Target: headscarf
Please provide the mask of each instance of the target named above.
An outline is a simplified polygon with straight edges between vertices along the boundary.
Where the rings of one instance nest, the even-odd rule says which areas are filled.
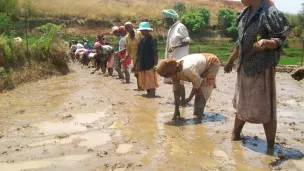
[[[162,15],[163,13],[164,18],[171,18],[175,20],[178,20],[179,18],[179,16],[175,10],[171,9],[164,9],[166,10],[162,10]]]
[[[126,22],[124,25],[124,27],[130,26],[134,27],[133,23],[131,22]]]

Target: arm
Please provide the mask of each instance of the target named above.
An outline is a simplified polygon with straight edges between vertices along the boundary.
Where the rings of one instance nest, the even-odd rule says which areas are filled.
[[[226,73],[230,73],[232,70],[234,62],[238,57],[239,49],[238,45],[234,50],[227,62],[224,67],[224,72]]]
[[[185,104],[189,103],[192,100],[195,95],[197,95],[201,94],[201,89],[202,81],[203,81],[201,77],[198,73],[196,73],[191,70],[187,70],[183,72],[184,76],[188,78],[190,80],[191,80],[193,87],[191,92],[188,98],[181,102],[184,104]]]
[[[267,11],[267,15],[265,19],[263,20],[269,39],[262,39],[257,42],[254,47],[257,51],[261,51],[265,49],[266,48],[278,51],[281,50],[282,46],[286,39],[286,35],[285,34],[289,28],[289,24],[287,20],[283,14],[275,8],[271,7],[269,11]]]

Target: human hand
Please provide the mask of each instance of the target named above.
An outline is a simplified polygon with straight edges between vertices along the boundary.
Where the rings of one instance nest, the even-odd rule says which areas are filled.
[[[189,98],[187,98],[181,101],[181,105],[186,105],[192,100]]]
[[[168,52],[171,53],[175,50],[175,47],[172,47],[168,49]]]
[[[230,73],[232,70],[234,63],[235,62],[228,60],[230,61],[227,61],[224,67],[224,72],[226,73]]]
[[[264,51],[266,47],[266,42],[267,44],[266,39],[260,39],[259,41],[254,44],[254,47],[256,51]]]

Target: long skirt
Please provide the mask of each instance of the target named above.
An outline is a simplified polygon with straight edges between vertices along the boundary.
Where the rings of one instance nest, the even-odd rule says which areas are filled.
[[[157,79],[157,75],[155,70],[145,70],[147,71],[142,71],[138,72],[139,80],[139,86],[144,89],[151,89],[159,87]]]
[[[252,123],[268,123],[272,121],[277,119],[276,110],[276,96],[275,73],[275,69],[273,66],[265,71],[253,76],[248,77],[244,75],[243,68],[241,67],[237,75],[237,81],[236,85],[235,96],[233,102],[234,107],[237,111],[237,117],[241,120]]]

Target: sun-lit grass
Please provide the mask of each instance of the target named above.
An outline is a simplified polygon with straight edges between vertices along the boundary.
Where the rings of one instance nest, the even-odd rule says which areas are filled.
[[[112,0],[33,0],[33,10],[41,16],[44,17],[51,16],[64,17],[72,17],[98,19],[107,19],[109,20],[117,18],[121,20],[128,19],[135,17],[138,19],[150,17],[155,16],[161,18],[161,10],[167,8],[172,8],[173,4],[177,2],[184,2],[189,10],[201,7],[207,7],[211,12],[212,20],[216,20],[216,12],[221,8],[232,8],[238,11],[243,5],[239,3],[226,2],[225,0],[182,0],[178,1],[174,0]]]

